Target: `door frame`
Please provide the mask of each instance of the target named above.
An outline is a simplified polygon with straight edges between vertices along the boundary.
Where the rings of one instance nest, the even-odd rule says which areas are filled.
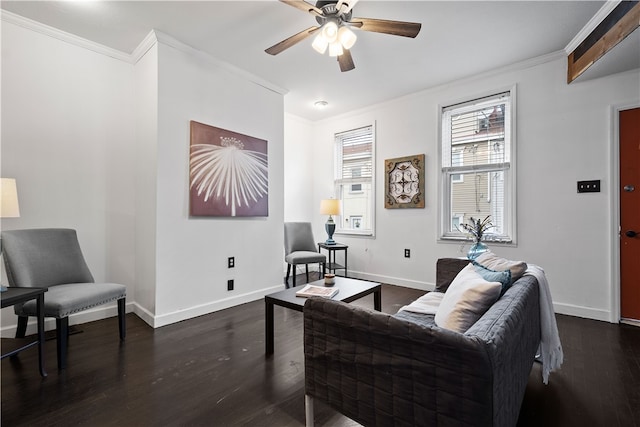
[[[610,222],[611,226],[610,234],[611,256],[610,260],[611,270],[611,293],[610,322],[615,323],[620,323],[621,318],[620,297],[621,290],[620,259],[620,236],[621,232],[620,215],[620,198],[619,194],[620,182],[620,161],[619,163],[620,150],[619,113],[622,111],[636,108],[640,108],[640,103],[631,103],[627,104],[611,105],[611,136],[610,140],[611,172],[610,186],[609,186],[612,217]]]

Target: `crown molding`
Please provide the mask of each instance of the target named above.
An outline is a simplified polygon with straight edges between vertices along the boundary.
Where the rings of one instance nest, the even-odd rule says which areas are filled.
[[[618,5],[621,0],[607,0],[603,6],[598,11],[587,23],[569,43],[564,49],[564,52],[568,55],[576,49],[580,44]]]
[[[94,52],[126,62],[132,63],[132,59],[131,55],[125,53],[105,46],[60,30],[30,19],[21,16],[5,10],[0,10],[0,16],[1,20],[48,36],[70,44],[78,46]]]
[[[77,36],[57,29],[41,23],[4,10],[0,10],[0,19],[5,22],[13,24],[88,50],[131,64],[136,64],[146,53],[152,47],[159,42],[199,58],[233,75],[241,77],[278,94],[285,95],[289,91],[242,69],[215,58],[209,54],[189,46],[166,34],[152,29],[131,54],[126,53]]]
[[[204,62],[208,63],[229,73],[243,78],[269,90],[281,95],[288,93],[288,90],[267,81],[260,77],[228,63],[215,58],[209,54],[194,48],[158,30],[152,30],[158,43],[159,42],[200,59]]]

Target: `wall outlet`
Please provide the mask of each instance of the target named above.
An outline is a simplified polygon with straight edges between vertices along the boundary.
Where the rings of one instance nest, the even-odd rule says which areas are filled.
[[[235,257],[229,257],[228,260],[228,268],[234,268],[235,266]]]
[[[229,279],[227,282],[227,290],[230,291],[234,290],[234,281],[233,279]]]
[[[404,249],[404,257],[406,258],[410,258],[410,249]]]

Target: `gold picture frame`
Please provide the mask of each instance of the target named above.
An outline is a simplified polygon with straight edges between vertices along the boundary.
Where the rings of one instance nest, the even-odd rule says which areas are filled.
[[[385,160],[385,208],[392,209],[415,208],[425,208],[425,190],[424,179],[425,173],[424,168],[425,154],[415,155]]]

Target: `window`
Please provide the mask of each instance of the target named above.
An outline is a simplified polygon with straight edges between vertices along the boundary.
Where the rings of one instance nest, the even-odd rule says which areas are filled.
[[[460,148],[453,148],[451,155],[451,165],[455,167],[459,166],[463,166],[463,150]],[[451,179],[452,183],[460,183],[464,182],[463,174],[452,174]]]
[[[490,215],[493,226],[484,237],[486,241],[515,242],[514,232],[515,228],[515,188],[513,180],[512,104],[513,90],[487,97],[442,108],[441,115],[442,124],[441,133],[441,213],[441,237],[445,239],[463,239],[467,236],[459,228],[461,223],[467,222],[471,218],[482,219]]]
[[[374,235],[374,229],[374,132],[373,125],[335,134],[335,171],[334,178],[336,198],[341,199],[341,215],[333,218],[336,222],[336,232],[344,234],[355,234]]]

